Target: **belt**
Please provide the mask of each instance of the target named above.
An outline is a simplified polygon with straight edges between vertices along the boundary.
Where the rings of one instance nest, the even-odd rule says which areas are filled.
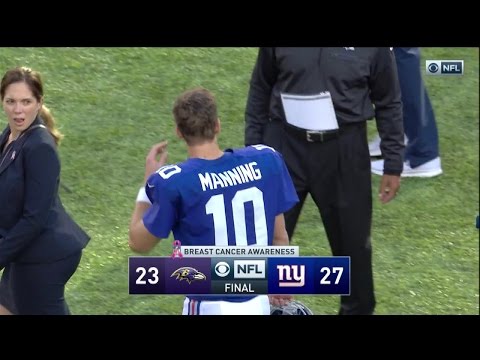
[[[314,130],[309,130],[300,128],[286,123],[285,126],[286,131],[299,138],[308,142],[325,142],[333,139],[338,137],[339,133],[339,129],[322,131]]]

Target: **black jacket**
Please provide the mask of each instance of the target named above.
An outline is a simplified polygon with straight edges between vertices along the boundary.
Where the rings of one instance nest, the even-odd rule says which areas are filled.
[[[65,210],[58,195],[58,191],[60,175],[60,163],[54,140],[46,128],[35,126],[43,124],[41,118],[37,117],[30,128],[23,132],[19,138],[10,144],[6,152],[0,155],[0,270],[11,262],[34,263],[47,263],[62,259],[84,248],[87,244],[90,238],[72,219]],[[8,126],[0,136],[0,149],[3,149],[10,133]]]
[[[390,48],[367,48],[363,47],[347,48],[342,47],[336,48],[282,48],[260,48],[251,80],[246,112],[245,145],[264,143],[263,133],[265,125],[270,121],[286,121],[280,97],[280,92],[301,95],[313,95],[325,91],[330,92],[339,125],[365,121],[375,117],[382,142],[382,151],[385,158],[385,173],[399,175],[403,168],[403,158],[404,140],[401,95],[394,55]]]

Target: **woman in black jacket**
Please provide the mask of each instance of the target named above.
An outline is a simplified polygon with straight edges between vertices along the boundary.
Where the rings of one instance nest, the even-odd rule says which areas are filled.
[[[56,147],[63,136],[55,127],[55,122],[49,111],[43,104],[43,84],[39,73],[27,68],[21,67],[10,70],[3,76],[0,87],[0,97],[9,124],[0,136],[0,268],[3,272],[0,284],[0,314],[70,314],[64,295],[65,285],[78,267],[83,249],[87,244],[90,238],[72,219],[65,210],[60,200],[58,193],[60,174],[60,162]]]

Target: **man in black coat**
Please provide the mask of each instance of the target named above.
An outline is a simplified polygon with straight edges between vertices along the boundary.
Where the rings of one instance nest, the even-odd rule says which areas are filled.
[[[394,55],[392,48],[370,48],[342,47],[338,48],[260,48],[251,80],[246,109],[245,145],[262,143],[273,147],[283,155],[293,180],[300,202],[285,214],[286,228],[291,239],[306,196],[310,194],[320,212],[333,256],[351,256],[351,294],[341,298],[340,314],[373,314],[376,302],[374,293],[371,238],[372,204],[371,173],[366,121],[375,117],[382,141],[381,145],[385,160],[379,196],[382,203],[387,203],[395,197],[400,185],[400,177],[403,167],[404,140],[401,97]]]

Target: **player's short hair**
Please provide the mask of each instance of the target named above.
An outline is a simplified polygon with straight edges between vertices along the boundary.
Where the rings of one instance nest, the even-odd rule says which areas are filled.
[[[184,138],[188,145],[194,145],[213,140],[216,134],[215,129],[218,118],[217,111],[217,107],[214,95],[206,89],[199,87],[187,91],[181,94],[176,100],[173,109],[173,113],[176,125]]]

